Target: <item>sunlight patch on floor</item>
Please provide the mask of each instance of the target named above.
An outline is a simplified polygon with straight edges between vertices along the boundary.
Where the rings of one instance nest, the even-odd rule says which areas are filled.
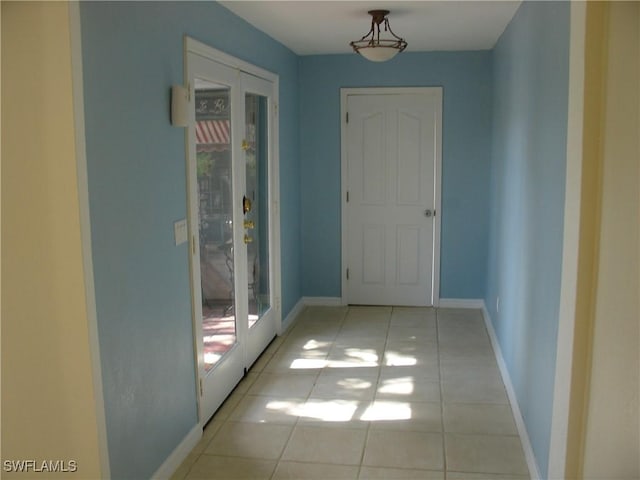
[[[337,382],[338,386],[344,389],[353,390],[365,390],[374,384],[370,381],[358,378],[344,378]]]
[[[297,416],[312,419],[319,420],[323,422],[347,422],[352,420],[358,407],[358,401],[340,400],[337,399],[333,400],[308,400],[297,412]]]
[[[404,402],[390,401],[374,401],[366,410],[360,418],[363,421],[373,422],[399,420],[408,420],[412,418],[412,412],[410,404]]]
[[[343,368],[366,368],[377,367],[379,366],[377,362],[367,361],[369,362],[356,362],[345,360],[329,360],[327,364],[327,368],[334,368],[338,369]]]
[[[381,381],[381,385],[378,390],[379,393],[391,394],[404,395],[411,395],[414,391],[414,381],[412,377],[403,377],[399,378],[387,379]]]
[[[415,357],[402,354],[394,352],[389,351],[385,353],[385,366],[413,366],[417,365],[417,360]]]
[[[308,340],[302,348],[304,349],[302,350],[314,350],[330,346],[331,342],[312,340]]]
[[[326,360],[320,359],[298,358],[293,360],[289,367],[292,369],[323,369],[326,365]]]

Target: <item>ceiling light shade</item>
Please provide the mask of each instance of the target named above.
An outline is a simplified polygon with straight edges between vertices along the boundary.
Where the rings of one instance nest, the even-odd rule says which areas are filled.
[[[350,42],[354,51],[371,61],[382,62],[389,60],[407,47],[407,42],[403,39],[399,37],[391,30],[387,16],[390,12],[387,10],[372,10],[368,12],[372,17],[371,27],[369,32],[359,40]],[[390,34],[392,38],[380,38],[381,24],[384,28],[384,31]]]

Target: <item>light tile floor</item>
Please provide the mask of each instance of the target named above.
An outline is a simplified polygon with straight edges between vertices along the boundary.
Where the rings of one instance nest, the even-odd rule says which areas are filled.
[[[201,441],[174,475],[174,479],[250,479],[261,480],[304,479],[446,479],[451,480],[528,479],[528,471],[512,413],[480,311],[448,309],[372,307],[310,307],[303,312],[290,331],[273,342],[226,401],[206,428]]]

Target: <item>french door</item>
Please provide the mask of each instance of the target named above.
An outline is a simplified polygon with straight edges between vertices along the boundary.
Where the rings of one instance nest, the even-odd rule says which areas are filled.
[[[193,42],[187,44],[187,74],[190,91],[190,116],[188,142],[189,221],[191,238],[192,307],[197,358],[200,422],[204,424],[213,414],[275,335],[280,321],[276,265],[278,255],[277,240],[277,197],[274,147],[275,85],[273,81],[250,74],[206,56],[208,47]]]

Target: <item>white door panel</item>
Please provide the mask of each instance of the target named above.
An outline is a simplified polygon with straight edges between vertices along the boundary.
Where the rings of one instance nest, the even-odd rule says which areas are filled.
[[[361,244],[360,257],[356,260],[362,264],[362,277],[360,281],[364,285],[374,286],[375,285],[384,285],[386,274],[385,260],[386,256],[385,250],[386,246],[385,236],[385,230],[384,226],[372,224],[366,224],[361,226]],[[354,254],[358,255],[357,249]]]
[[[435,94],[347,95],[348,122],[346,126],[346,188],[349,199],[344,209],[346,216],[346,254],[348,273],[346,291],[348,304],[433,305],[434,239],[434,217],[424,214],[436,210],[436,168],[439,152],[441,98],[439,89]]]

